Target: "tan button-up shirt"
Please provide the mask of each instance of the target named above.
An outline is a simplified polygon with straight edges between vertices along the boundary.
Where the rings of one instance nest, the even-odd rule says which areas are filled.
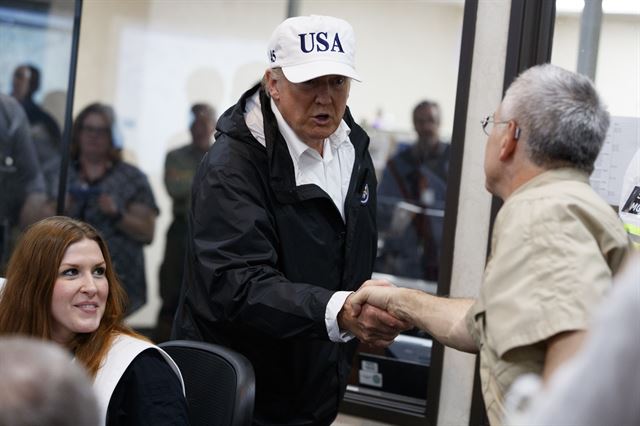
[[[489,419],[492,425],[501,424],[504,395],[515,378],[525,373],[542,373],[546,350],[545,340],[561,332],[586,329],[591,314],[610,286],[612,274],[616,272],[631,246],[621,222],[613,209],[592,190],[586,174],[574,169],[563,168],[545,172],[523,185],[508,198],[497,216],[492,236],[491,255],[485,271],[480,296],[467,315],[467,326],[480,349],[480,363],[483,394]]]

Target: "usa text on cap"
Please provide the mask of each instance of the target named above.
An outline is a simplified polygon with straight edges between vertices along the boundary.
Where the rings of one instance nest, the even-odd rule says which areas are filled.
[[[269,42],[268,48],[269,68],[280,67],[288,80],[294,83],[298,83],[327,75],[341,75],[360,81],[360,77],[355,70],[355,35],[353,29],[349,23],[341,19],[328,16],[314,15],[290,18],[282,22],[274,31]]]

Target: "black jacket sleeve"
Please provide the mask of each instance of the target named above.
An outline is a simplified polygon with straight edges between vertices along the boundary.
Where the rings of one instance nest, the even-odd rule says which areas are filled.
[[[147,349],[138,355],[129,366],[119,381],[111,397],[108,408],[106,426],[112,426],[179,425],[189,425],[186,402],[179,379],[160,353],[154,349]]]

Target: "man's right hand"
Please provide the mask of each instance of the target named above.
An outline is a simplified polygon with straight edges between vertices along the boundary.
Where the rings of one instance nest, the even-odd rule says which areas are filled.
[[[402,303],[407,297],[411,297],[409,289],[392,286],[386,286],[378,284],[368,284],[375,282],[371,280],[365,283],[351,298],[351,303],[356,311],[370,305],[385,311],[397,318],[404,321],[410,321],[410,317],[401,309]]]
[[[413,327],[410,323],[400,320],[384,310],[370,304],[359,303],[355,304],[351,301],[359,293],[355,293],[348,297],[338,315],[338,323],[341,330],[349,331],[364,343],[377,347],[386,347],[391,344],[398,334]],[[361,290],[367,288],[387,288],[394,289],[393,285],[387,281],[381,280],[369,280],[362,285]]]
[[[390,316],[408,326],[414,326],[429,333],[440,342],[459,350],[474,353],[479,349],[467,328],[466,321],[466,316],[474,301],[470,299],[456,299],[439,297],[414,289],[374,285],[365,285],[347,299],[353,312],[373,308],[387,312]]]

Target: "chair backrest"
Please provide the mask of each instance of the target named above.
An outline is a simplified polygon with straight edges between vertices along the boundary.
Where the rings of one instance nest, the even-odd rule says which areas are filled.
[[[219,345],[209,343],[179,340],[162,343],[158,345],[169,354],[179,367],[184,379],[191,426],[205,425],[210,426],[240,426],[252,424],[255,392],[255,379],[253,367],[246,357],[239,353]]]

